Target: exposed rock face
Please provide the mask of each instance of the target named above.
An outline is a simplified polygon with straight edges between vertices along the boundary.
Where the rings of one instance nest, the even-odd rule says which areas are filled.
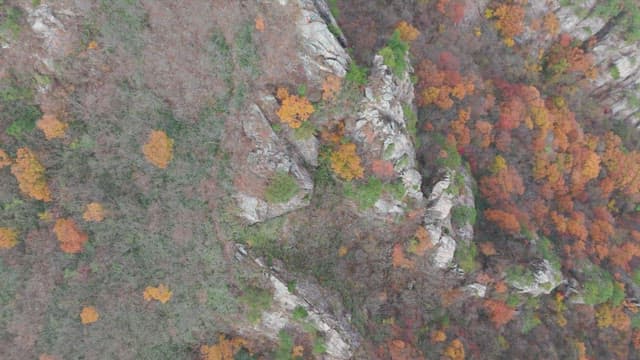
[[[553,12],[558,18],[561,32],[570,34],[574,38],[582,41],[586,41],[593,36],[601,36],[604,32],[605,34],[591,51],[598,69],[598,74],[594,82],[594,89],[592,95],[603,105],[609,107],[613,116],[618,119],[622,119],[636,126],[640,125],[640,108],[637,99],[637,91],[640,85],[640,43],[636,42],[630,43],[624,40],[624,34],[614,29],[607,31],[608,20],[595,15],[594,10],[601,2],[593,0],[579,2],[575,5],[567,6],[561,6],[559,1],[534,0],[530,2],[530,8],[529,12],[532,17],[540,17],[549,12]],[[536,38],[537,46],[548,46],[549,42],[542,42]],[[532,33],[526,33],[523,38],[531,38],[536,36]]]
[[[334,25],[336,20],[332,18],[330,12],[321,12],[315,3],[324,3],[324,1],[315,0],[298,0],[300,10],[300,16],[295,20],[302,46],[298,55],[302,60],[307,77],[313,87],[319,88],[327,75],[332,74],[342,78],[346,75],[346,71],[350,58],[340,43],[330,31],[324,19],[329,18]]]
[[[353,129],[349,129],[366,158],[388,161],[392,163],[395,172],[404,185],[407,197],[419,202],[424,198],[420,190],[422,178],[416,168],[416,158],[413,144],[408,134],[406,120],[404,114],[403,106],[412,106],[414,95],[413,87],[409,75],[411,68],[399,78],[393,74],[383,62],[383,58],[377,54],[374,59],[364,98]],[[376,205],[377,212],[386,213],[400,213],[406,204],[399,200],[380,199]]]
[[[522,293],[529,294],[533,296],[538,296],[544,294],[548,294],[563,282],[562,274],[559,267],[554,267],[548,260],[544,259],[534,264],[534,268],[531,272],[530,276],[526,276],[521,279],[516,279],[508,281],[509,285],[517,289]]]
[[[251,223],[260,222],[309,205],[309,196],[313,190],[313,182],[309,174],[300,161],[278,138],[260,109],[257,105],[252,104],[246,114],[242,114],[242,123],[244,135],[251,141],[252,147],[246,158],[247,168],[243,176],[251,178],[266,187],[277,172],[287,173],[295,179],[299,190],[290,200],[284,203],[268,203],[263,197],[240,190],[235,196],[240,210],[240,215]]]
[[[452,263],[456,248],[457,242],[462,242],[467,246],[473,239],[473,225],[467,223],[453,229],[451,221],[451,217],[452,209],[456,206],[465,206],[473,208],[475,206],[472,189],[473,185],[473,178],[467,173],[466,169],[458,169],[457,171],[449,170],[443,178],[435,184],[428,198],[426,211],[423,223],[430,236],[431,241],[435,246],[435,251],[433,257],[434,265],[439,268],[446,268]],[[458,188],[459,184],[454,183],[456,175],[464,178],[461,188]]]
[[[249,257],[240,244],[235,258],[241,261],[247,262],[247,266],[259,266],[266,275],[273,289],[273,302],[271,307],[263,312],[260,321],[251,328],[240,328],[241,332],[250,334],[254,332],[267,337],[274,341],[278,341],[278,332],[287,326],[296,326],[292,314],[296,307],[303,307],[308,313],[307,320],[313,324],[316,328],[324,334],[326,341],[326,352],[322,358],[336,360],[351,359],[354,351],[360,343],[356,332],[352,330],[345,319],[338,319],[327,312],[312,304],[307,298],[317,301],[323,297],[317,295],[326,292],[314,284],[306,282],[297,285],[296,293],[301,295],[292,294],[288,289],[287,285],[274,274],[268,271],[260,261]],[[309,297],[304,297],[305,293],[314,294]]]

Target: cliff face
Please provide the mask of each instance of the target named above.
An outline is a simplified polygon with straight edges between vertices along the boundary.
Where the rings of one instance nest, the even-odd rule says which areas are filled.
[[[594,58],[597,70],[597,76],[593,82],[592,97],[602,105],[609,108],[613,118],[623,120],[635,126],[640,126],[640,102],[637,94],[640,87],[640,42],[632,38],[631,29],[627,28],[627,23],[634,20],[629,18],[638,10],[615,7],[607,10],[601,2],[593,0],[576,2],[562,6],[559,1],[550,1],[535,0],[531,1],[530,14],[532,18],[540,17],[549,12],[553,12],[557,16],[560,27],[560,32],[570,34],[573,38],[585,43],[592,41],[594,45],[590,52]],[[545,42],[540,43],[543,47]]]

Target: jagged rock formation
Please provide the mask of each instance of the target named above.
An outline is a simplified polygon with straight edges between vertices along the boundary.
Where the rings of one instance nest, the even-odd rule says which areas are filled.
[[[361,109],[354,124],[348,126],[347,131],[356,141],[361,152],[367,159],[388,161],[392,163],[395,172],[404,185],[407,199],[403,201],[389,198],[382,198],[374,205],[379,214],[399,214],[403,212],[409,199],[419,203],[424,199],[420,187],[422,179],[416,168],[416,159],[414,147],[407,130],[407,121],[404,114],[403,106],[413,107],[414,91],[409,75],[412,70],[410,67],[401,77],[395,76],[388,67],[384,65],[382,56],[376,55],[373,61],[371,72],[365,91],[365,96],[361,104]]]
[[[592,52],[598,72],[591,95],[602,105],[609,107],[613,118],[624,120],[636,126],[640,125],[640,102],[638,98],[637,91],[640,86],[640,43],[625,41],[625,30],[616,29],[618,17],[626,15],[622,9],[617,15],[608,18],[599,16],[596,8],[601,5],[597,0],[584,1],[568,6],[562,6],[559,1],[548,1],[536,0],[531,2],[531,17],[541,16],[546,12],[553,12],[558,18],[561,32],[570,34],[574,38],[586,43],[592,38],[595,42]]]
[[[509,285],[517,289],[522,293],[528,294],[535,297],[544,294],[548,294],[563,282],[562,274],[558,266],[553,266],[546,258],[531,264],[532,269],[526,274],[529,276],[523,276],[516,279],[507,280]]]
[[[249,188],[244,191],[240,188],[235,196],[242,216],[251,223],[260,222],[308,205],[310,194],[313,190],[313,182],[308,172],[296,155],[292,154],[276,135],[269,123],[258,106],[254,104],[250,108],[247,113],[242,116],[242,125],[244,134],[251,142],[251,148],[246,157],[247,168],[241,176],[252,179],[261,184],[264,189],[276,173],[286,173],[294,178],[300,191],[285,203],[270,203],[257,193],[251,193]]]
[[[297,295],[290,292],[286,284],[274,273],[266,269],[260,260],[251,258],[241,244],[237,245],[236,260],[243,262],[248,266],[258,267],[267,277],[273,289],[273,302],[269,309],[264,311],[259,322],[251,327],[240,328],[242,335],[260,335],[268,337],[271,341],[278,341],[278,332],[288,326],[297,326],[292,316],[293,311],[298,307],[305,309],[308,314],[306,320],[310,322],[325,335],[326,352],[323,358],[333,360],[351,359],[355,349],[359,343],[358,335],[349,325],[346,319],[340,319],[309,302],[305,297],[311,297],[314,302],[327,296],[326,291],[317,285],[310,282],[302,282],[295,287]]]

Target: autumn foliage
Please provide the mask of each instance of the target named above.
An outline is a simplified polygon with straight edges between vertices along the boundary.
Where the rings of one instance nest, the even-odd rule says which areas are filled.
[[[6,166],[11,165],[12,162],[10,158],[6,152],[1,149],[0,150],[0,169],[1,169]]]
[[[464,360],[465,358],[464,344],[458,339],[454,339],[444,351],[443,355],[446,357],[451,360]]]
[[[417,38],[420,34],[420,32],[414,27],[410,24],[405,21],[402,21],[397,25],[396,30],[399,32],[401,40],[407,42],[411,42],[417,39]]]
[[[484,300],[483,306],[488,312],[491,320],[498,329],[503,326],[507,323],[513,318],[515,314],[515,310],[501,301],[492,299]]]
[[[149,301],[156,300],[164,304],[170,300],[172,296],[172,293],[166,285],[162,284],[156,287],[147,286],[143,293],[144,300]]]
[[[327,76],[324,81],[322,85],[322,99],[325,101],[329,101],[333,100],[340,91],[342,84],[342,79],[332,74]]]
[[[163,169],[167,167],[173,156],[173,147],[174,141],[170,138],[167,135],[164,131],[158,130],[153,130],[150,134],[146,143],[143,147],[143,152],[147,160],[156,167]]]
[[[86,325],[89,324],[96,322],[99,318],[99,314],[94,306],[88,306],[87,307],[83,307],[83,308],[80,314],[81,322],[81,323]]]
[[[51,194],[45,178],[45,169],[33,152],[27,148],[20,148],[17,152],[17,156],[15,162],[11,167],[11,171],[18,181],[20,190],[27,195],[35,199],[45,201],[51,201]]]
[[[488,18],[492,18],[496,19],[495,26],[504,38],[504,41],[507,46],[514,46],[514,37],[520,34],[524,31],[524,22],[525,12],[523,7],[517,4],[501,4],[494,9],[488,9],[484,15]]]
[[[361,160],[356,151],[356,145],[352,143],[340,144],[336,151],[332,152],[330,159],[331,161],[331,167],[336,174],[341,178],[345,180],[361,179],[364,175],[364,170],[361,164]]]
[[[306,122],[314,111],[313,105],[304,97],[289,94],[288,90],[284,88],[278,88],[277,93],[277,97],[281,104],[277,114],[281,121],[286,124],[295,129],[300,127],[305,120]]]
[[[444,110],[451,108],[454,104],[454,100],[462,100],[469,94],[473,94],[475,87],[472,78],[468,77],[464,77],[458,72],[459,62],[457,58],[449,52],[441,52],[438,64],[435,64],[429,60],[423,60],[417,67],[416,74],[418,77],[418,103],[422,106],[433,104]]]
[[[242,347],[247,346],[247,341],[240,337],[230,338],[232,339],[227,339],[224,335],[220,335],[218,339],[218,343],[210,346],[206,345],[201,346],[200,351],[203,360],[233,360],[235,355]]]
[[[15,229],[4,227],[0,227],[0,249],[9,249],[14,247],[17,243],[17,232]]]
[[[54,226],[54,232],[56,235],[62,250],[67,253],[78,253],[82,251],[84,245],[88,239],[88,235],[80,230],[74,220],[70,218],[65,219],[58,219]]]
[[[101,204],[96,202],[88,203],[85,210],[83,214],[83,218],[85,221],[100,222],[104,219],[104,210]]]
[[[45,114],[41,119],[36,122],[36,126],[43,132],[47,140],[64,137],[66,129],[69,128],[67,124],[60,121],[53,115],[49,114]]]

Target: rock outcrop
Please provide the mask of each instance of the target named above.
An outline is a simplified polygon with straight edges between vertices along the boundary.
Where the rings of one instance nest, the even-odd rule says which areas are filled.
[[[313,182],[310,175],[296,155],[289,150],[286,145],[280,140],[272,129],[270,124],[258,106],[253,103],[246,113],[241,116],[244,135],[250,140],[251,147],[246,156],[246,166],[240,177],[256,183],[259,188],[267,188],[277,174],[286,174],[294,179],[298,190],[288,201],[280,203],[273,203],[266,200],[264,194],[252,193],[248,190],[239,189],[235,195],[241,215],[250,223],[260,222],[286,213],[308,205],[310,195],[313,190]]]
[[[528,294],[535,297],[544,294],[548,294],[563,282],[562,274],[558,266],[553,266],[550,261],[546,259],[541,260],[530,264],[531,269],[527,269],[525,273],[515,278],[507,279],[509,285],[519,290],[520,293]]]
[[[260,321],[251,327],[242,327],[238,330],[245,335],[259,335],[268,337],[272,341],[278,341],[278,332],[288,326],[299,326],[292,316],[294,309],[303,308],[309,314],[305,319],[324,335],[326,350],[323,358],[333,360],[351,359],[355,350],[359,344],[359,338],[356,332],[351,328],[346,319],[340,319],[313,304],[323,298],[320,294],[327,296],[326,291],[315,284],[308,282],[301,283],[296,286],[296,293],[291,293],[286,285],[274,272],[267,270],[260,260],[251,258],[241,245],[237,245],[236,260],[246,263],[246,266],[258,267],[268,279],[273,291],[273,304],[261,314]],[[312,294],[310,302],[304,294]]]

